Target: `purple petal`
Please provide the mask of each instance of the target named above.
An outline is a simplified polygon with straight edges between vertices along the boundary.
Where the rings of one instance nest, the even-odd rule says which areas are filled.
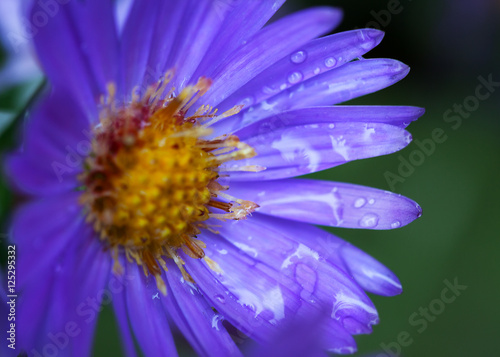
[[[167,5],[171,5],[171,1],[164,1],[164,5],[159,5],[160,1],[135,1],[131,8],[123,29],[120,57],[122,70],[120,88],[121,94],[130,95],[134,87],[141,84],[146,70],[151,48],[154,48],[153,40],[156,28],[160,15],[164,15]],[[170,24],[169,17],[165,17],[163,24]],[[153,79],[152,82],[159,80],[160,74]],[[173,37],[164,34],[167,39]],[[160,49],[163,44],[159,43]]]
[[[231,9],[231,6],[224,6],[224,1],[201,0],[192,0],[188,2],[186,11],[176,34],[173,54],[168,63],[168,68],[176,68],[176,77],[172,85],[176,88],[181,88],[185,86],[202,60],[205,54],[216,36],[220,31],[226,17]],[[192,79],[196,82],[198,78]]]
[[[170,258],[166,263],[169,269],[166,274],[169,286],[168,291],[168,296],[165,298],[161,298],[168,312],[184,335],[200,355],[205,356],[241,356],[241,353],[222,324],[223,317],[215,313],[211,307],[195,285],[184,281],[178,268]]]
[[[249,125],[269,116],[276,115],[282,112],[303,107],[337,104],[386,88],[404,78],[409,73],[409,68],[401,62],[388,59],[366,59],[350,62],[282,91],[269,99],[248,108],[234,116],[215,124],[214,128],[217,133],[227,133]]]
[[[314,40],[305,45],[299,50],[275,63],[238,90],[217,107],[222,112],[236,105],[243,104],[247,106],[262,102],[281,91],[346,63],[364,54],[379,44],[383,36],[383,32],[372,29],[359,30],[344,32]]]
[[[126,292],[127,308],[129,316],[129,320],[139,345],[146,356],[156,356],[160,350],[162,354],[169,356],[177,356],[177,353],[173,338],[167,320],[167,316],[160,300],[155,298],[156,294],[161,294],[157,289],[154,279],[150,276],[149,278],[145,278],[143,270],[134,263],[129,263],[126,268],[126,276],[129,281],[126,288]]]
[[[282,229],[280,219],[275,226],[273,219],[261,219],[262,215],[256,214],[250,219],[223,224],[219,229],[221,235],[235,247],[239,249],[239,254],[219,239],[215,243],[219,248],[213,252],[208,246],[212,241],[204,237],[208,249],[207,254],[221,266],[222,270],[231,272],[218,277],[226,287],[232,285],[245,291],[255,286],[250,277],[256,275],[258,264],[254,264],[249,268],[235,266],[230,269],[224,269],[224,265],[230,260],[234,260],[235,265],[244,258],[250,258],[267,266],[279,274],[280,282],[295,293],[297,298],[302,302],[299,310],[293,309],[297,315],[306,317],[314,307],[328,307],[331,312],[331,317],[340,323],[350,334],[367,333],[371,332],[371,325],[378,322],[377,313],[371,301],[356,283],[342,270],[321,256],[319,252],[312,249],[308,243],[302,243],[297,240],[294,231]],[[293,298],[283,294],[283,301],[286,309]],[[242,274],[241,281],[235,281],[237,274]],[[227,250],[228,254],[220,254],[220,249]],[[307,226],[303,229],[307,231]],[[247,273],[252,270],[252,274]]]
[[[401,285],[396,275],[382,264],[370,256],[354,246],[338,237],[331,234],[319,228],[304,223],[277,218],[259,214],[255,214],[252,220],[255,218],[259,220],[253,224],[260,226],[262,230],[268,227],[277,227],[285,235],[291,237],[299,243],[310,247],[322,257],[352,276],[363,289],[372,293],[385,296],[392,296],[402,293]],[[250,219],[245,222],[249,224],[252,223]]]
[[[50,195],[68,191],[78,186],[76,179],[82,168],[83,159],[90,153],[90,132],[89,123],[76,103],[62,91],[49,94],[34,111],[30,118],[24,134],[25,143],[22,154],[16,154],[9,157],[6,163],[6,170],[14,184],[26,193],[41,195]]]
[[[117,0],[116,3],[114,11],[115,16],[115,20],[117,28],[117,33],[121,34],[123,31],[124,26],[129,15],[133,4],[135,0]]]
[[[257,203],[260,207],[257,212],[298,221],[321,225],[349,228],[380,229],[392,229],[404,226],[421,216],[422,211],[419,205],[413,201],[401,195],[377,189],[351,184],[315,180],[293,179],[263,182],[231,183],[229,193],[230,195]]]
[[[225,61],[230,54],[263,27],[266,23],[286,0],[256,1],[248,1],[244,0],[234,1],[229,0],[227,1],[218,1],[213,5],[217,6],[223,16],[229,9],[230,13],[225,19],[223,30],[214,39],[193,77],[194,80],[202,76],[209,76],[218,65]]]
[[[39,59],[46,74],[52,84],[72,97],[81,107],[84,113],[92,117],[97,117],[96,103],[106,84],[98,81],[103,78],[97,78],[95,74],[103,72],[97,67],[105,67],[107,63],[101,63],[100,60],[110,60],[109,55],[113,50],[115,44],[108,44],[109,49],[94,57],[94,53],[81,51],[86,44],[84,41],[95,41],[96,33],[92,31],[83,36],[74,24],[79,22],[73,18],[74,13],[81,9],[81,3],[73,2],[65,5],[56,4],[57,10],[53,17],[49,18],[44,26],[37,27],[37,32],[33,39]],[[30,18],[40,19],[39,13],[49,17],[41,7],[45,3],[34,2]],[[90,50],[103,50],[102,45],[105,40],[91,44]],[[106,10],[102,15],[98,15],[101,19],[107,16]],[[87,13],[90,17],[95,16],[95,12]],[[99,25],[98,30],[107,25]],[[111,17],[108,21],[113,21]]]
[[[205,74],[213,80],[213,85],[203,99],[206,104],[216,105],[269,66],[309,41],[314,38],[329,31],[340,21],[340,12],[331,8],[313,8],[290,15],[266,27],[253,36],[248,42],[228,57],[226,61],[217,67],[213,72]]]
[[[328,311],[322,311],[307,318],[303,319],[298,319],[282,330],[274,336],[268,344],[262,345],[252,351],[249,356],[258,357],[262,356],[285,357],[301,357],[305,356],[312,357],[318,357],[327,356],[323,350],[320,337],[321,335],[321,327],[328,318]]]
[[[356,122],[388,124],[402,128],[406,128],[410,122],[414,121],[424,114],[425,110],[422,108],[406,106],[338,106],[301,108],[282,113],[263,119],[240,130],[234,133],[239,139],[243,141],[251,137],[261,135],[278,129],[310,124],[329,123]]]
[[[88,63],[91,76],[88,80],[94,79],[98,88],[98,94],[102,94],[106,93],[108,83],[116,83],[118,78],[118,66],[117,68],[119,50],[118,36],[117,36],[113,2],[103,2],[99,0],[89,0],[84,3],[80,2],[75,2],[68,5],[68,15],[71,23],[77,31],[75,33],[76,38],[80,45],[80,56],[85,57]]]
[[[34,348],[38,353],[44,353],[44,347],[57,340],[59,353],[64,356],[89,356],[92,346],[92,340],[102,296],[103,287],[108,279],[110,268],[109,254],[104,251],[100,242],[95,237],[92,228],[84,225],[79,231],[75,232],[64,252],[53,258],[49,266],[39,266],[36,258],[31,261],[31,274],[19,277],[30,284],[22,284],[19,302],[19,309],[17,319],[19,326],[28,326],[32,328],[18,330],[19,345],[24,349],[31,352]],[[19,258],[31,249],[19,243]],[[70,330],[73,338],[68,337]]]
[[[134,344],[134,340],[128,318],[126,303],[126,297],[124,293],[114,295],[113,303],[113,307],[115,312],[115,316],[120,330],[120,334],[123,347],[123,351],[125,352],[127,357],[136,357],[137,355],[136,349]]]
[[[72,258],[74,267],[67,272],[72,285],[70,289],[74,291],[76,304],[71,307],[71,314],[63,315],[66,322],[70,316],[74,316],[74,320],[81,327],[82,331],[79,335],[73,338],[72,351],[67,355],[74,356],[90,356],[92,351],[94,331],[98,321],[98,316],[103,307],[111,303],[114,297],[114,288],[109,281],[111,269],[111,255],[105,248],[96,235],[91,227],[87,226],[85,231],[78,239],[80,244],[75,244],[76,248]],[[65,299],[64,293],[62,293],[60,298]],[[75,280],[75,276],[82,277]],[[95,301],[95,305],[89,301]],[[82,239],[87,236],[89,239]],[[99,305],[101,307],[96,310]]]
[[[288,323],[295,317],[305,317],[324,307],[328,308],[332,317],[324,327],[324,340],[328,341],[327,348],[334,350],[355,349],[355,343],[350,334],[371,332],[371,324],[377,323],[377,315],[373,305],[363,292],[345,273],[323,259],[319,260],[319,255],[304,245],[296,243],[293,238],[284,236],[278,231],[256,225],[249,228],[243,224],[237,227],[231,224],[225,224],[221,230],[221,235],[227,239],[206,233],[202,238],[207,245],[206,253],[217,265],[217,272],[191,261],[186,262],[189,271],[207,298],[227,320],[258,341],[266,341],[274,330],[274,326]]]
[[[257,154],[254,158],[230,162],[222,170],[232,171],[239,166],[256,165],[267,168],[259,172],[231,172],[230,181],[250,181],[276,179],[296,176],[314,172],[340,165],[350,161],[389,154],[402,149],[411,141],[411,135],[403,129],[391,125],[375,123],[371,124],[354,122],[350,123],[313,124],[281,129],[266,133],[246,140],[248,144],[254,148]]]
[[[240,291],[231,291],[231,287],[227,287],[221,277],[205,264],[188,258],[185,259],[187,271],[194,279],[204,295],[218,311],[233,325],[247,335],[258,341],[266,341],[275,329],[275,324],[285,315],[284,306],[280,299],[282,292],[278,281],[256,269],[252,268],[253,263],[251,259],[240,256],[234,249],[225,242],[221,242],[220,250],[216,245],[207,247],[213,259],[217,259],[214,249],[218,249],[219,254],[232,253],[227,255],[227,259],[217,260],[217,263],[225,263],[224,266],[230,273],[226,276],[232,280],[243,279],[244,269],[252,270],[252,274],[247,275],[248,284],[242,285]],[[260,284],[253,287],[252,283]],[[289,290],[284,286],[285,291]],[[234,266],[240,267],[235,269]]]
[[[370,256],[359,249],[349,244],[334,236],[330,236],[328,242],[330,249],[338,251],[339,258],[343,260],[347,271],[365,291],[375,294],[385,296],[394,296],[402,293],[402,286],[396,275],[386,267],[375,259]]]
[[[70,244],[74,244],[74,240],[85,227],[84,218],[81,214],[82,208],[78,203],[78,198],[76,194],[52,197],[44,200],[34,201],[22,206],[14,216],[11,232],[14,242],[22,252],[17,259],[17,272],[19,276],[17,286],[21,289],[37,280],[42,278],[46,270],[52,268],[54,263]],[[35,261],[37,269],[32,269]]]

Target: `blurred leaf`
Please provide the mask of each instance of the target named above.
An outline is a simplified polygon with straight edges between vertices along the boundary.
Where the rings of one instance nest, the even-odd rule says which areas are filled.
[[[0,133],[1,143],[0,147],[5,150],[6,148],[11,147],[13,136],[9,129],[13,128],[17,119],[21,118],[23,114],[36,98],[43,88],[45,81],[44,77],[37,77],[30,81],[13,88],[5,92],[0,94]]]
[[[3,133],[8,127],[16,117],[16,114],[15,114],[11,112],[4,112],[0,111],[0,137]]]
[[[19,93],[14,99],[13,105],[15,109],[17,109],[19,114],[25,110],[43,87],[45,79],[44,77],[37,77],[32,80],[21,85]]]

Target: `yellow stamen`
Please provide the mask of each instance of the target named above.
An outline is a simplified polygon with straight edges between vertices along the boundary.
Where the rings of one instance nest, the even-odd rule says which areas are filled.
[[[87,221],[92,223],[100,238],[111,251],[115,262],[112,270],[117,274],[122,274],[123,268],[118,261],[118,252],[124,252],[128,262],[142,266],[144,273],[155,278],[158,289],[165,295],[166,286],[161,276],[167,269],[165,258],[172,258],[187,282],[193,280],[183,267],[184,262],[177,253],[181,250],[191,258],[204,259],[211,268],[218,272],[222,272],[219,266],[204,254],[205,243],[195,238],[203,228],[211,230],[205,221],[211,217],[223,220],[232,219],[243,219],[257,208],[255,203],[237,199],[222,192],[228,189],[217,183],[222,163],[253,157],[256,151],[233,135],[210,139],[205,138],[212,133],[210,125],[222,119],[239,113],[242,107],[238,105],[218,116],[211,106],[201,105],[191,117],[186,114],[208,90],[211,84],[210,79],[202,78],[195,85],[186,87],[177,97],[172,96],[173,89],[166,93],[172,75],[170,71],[158,84],[147,89],[143,97],[138,96],[136,89],[132,94],[133,101],[124,107],[116,101],[116,88],[112,83],[108,87],[108,96],[101,99],[100,125],[95,127],[91,153],[85,163],[85,170],[80,179],[86,188],[81,197],[81,203],[86,207]],[[250,166],[241,166],[241,170],[257,170]]]

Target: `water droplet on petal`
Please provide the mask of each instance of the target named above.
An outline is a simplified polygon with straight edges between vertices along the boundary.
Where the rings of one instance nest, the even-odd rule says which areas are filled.
[[[293,63],[298,64],[303,63],[307,57],[307,56],[306,52],[302,51],[299,51],[291,55],[291,60]]]
[[[393,228],[393,229],[401,227],[401,222],[398,220],[397,220],[392,223],[391,224],[391,228]]]
[[[330,57],[326,59],[325,60],[325,66],[329,68],[330,68],[336,65],[337,62],[335,58],[331,57]]]
[[[215,295],[214,298],[221,303],[225,303],[225,297],[221,295]]]
[[[376,214],[372,213],[368,213],[361,218],[359,222],[359,226],[363,228],[373,228],[377,226],[379,221],[379,216]]]
[[[279,88],[268,86],[264,86],[262,90],[264,94],[275,94],[275,93],[279,92]]]
[[[289,83],[294,84],[299,83],[303,78],[303,77],[302,73],[298,72],[293,72],[295,73],[290,74],[288,78]]]
[[[366,203],[366,199],[365,199],[361,197],[361,198],[356,199],[355,203],[354,201],[354,206],[355,208],[359,208],[363,207]]]
[[[335,128],[335,124],[331,123],[327,126],[331,129],[334,129]]]
[[[252,105],[254,102],[254,98],[252,97],[248,97],[246,98],[241,101],[241,105],[244,105],[246,107]]]
[[[373,205],[375,203],[375,199],[371,199],[367,202],[371,205]]]
[[[322,70],[318,67],[314,70],[314,74],[316,75],[320,73],[321,71]]]

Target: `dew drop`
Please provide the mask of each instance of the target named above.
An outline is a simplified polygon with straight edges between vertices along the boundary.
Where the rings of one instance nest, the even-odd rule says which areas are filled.
[[[303,77],[302,73],[298,72],[293,72],[295,73],[290,74],[288,78],[289,83],[294,84],[299,83],[303,78]]]
[[[366,199],[365,199],[361,197],[355,200],[357,201],[354,202],[354,206],[355,208],[359,208],[363,207],[366,203]]]
[[[330,57],[326,59],[325,60],[325,66],[329,68],[330,68],[336,65],[337,62],[335,58],[331,57]]]
[[[422,208],[419,206],[421,205],[415,204],[415,206],[418,211],[417,218],[421,217],[422,215]]]
[[[264,86],[262,90],[264,92],[262,93],[269,94],[274,94],[278,92],[279,92],[279,88],[268,86]]]
[[[296,64],[298,64],[302,63],[306,60],[307,56],[306,52],[302,51],[299,51],[291,55],[291,61]]]
[[[375,203],[375,199],[371,199],[367,202],[371,205],[373,205]]]
[[[398,220],[397,220],[392,223],[391,224],[391,228],[393,228],[393,229],[401,227],[401,222]]]
[[[376,214],[372,213],[368,213],[361,218],[359,222],[359,226],[363,228],[373,228],[377,226],[379,221],[379,216]]]
[[[316,75],[320,73],[321,71],[322,70],[318,67],[314,70],[314,74]]]
[[[241,101],[241,105],[244,105],[246,107],[252,105],[254,102],[254,98],[252,97],[248,97],[246,98]]]
[[[225,297],[221,295],[215,295],[214,297],[217,301],[221,303],[225,303]]]
[[[335,124],[331,123],[327,126],[331,129],[334,129],[335,128]]]

